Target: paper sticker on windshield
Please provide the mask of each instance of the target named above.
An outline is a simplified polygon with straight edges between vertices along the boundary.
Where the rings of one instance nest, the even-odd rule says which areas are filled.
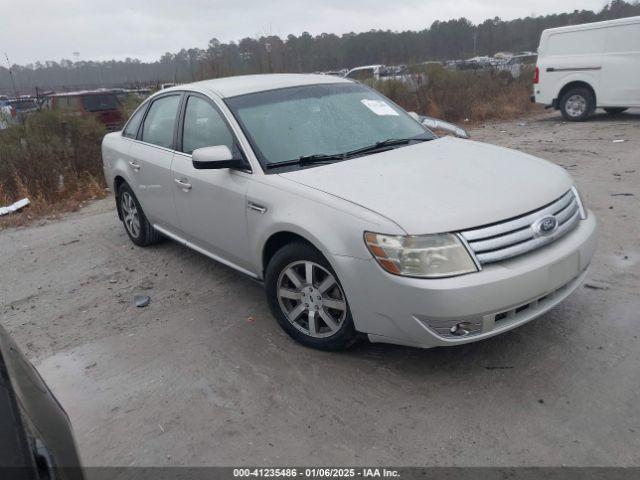
[[[368,108],[377,115],[382,116],[397,116],[399,115],[390,105],[383,101],[377,100],[366,99],[362,99],[361,102]]]

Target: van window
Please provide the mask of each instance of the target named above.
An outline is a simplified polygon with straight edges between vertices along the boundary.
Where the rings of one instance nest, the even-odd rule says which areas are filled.
[[[75,96],[60,96],[56,97],[54,105],[56,110],[67,111],[73,111],[77,110],[78,102],[79,97]]]
[[[635,24],[615,26],[608,29],[607,46],[607,53],[640,52],[640,23]]]
[[[549,37],[548,44],[546,51],[547,55],[563,55],[586,54],[593,54],[602,53],[604,48],[606,29],[599,28],[597,29],[592,29],[553,34]]]
[[[166,148],[172,148],[174,128],[180,98],[179,94],[156,99],[150,107],[146,118],[144,122],[142,137],[142,141]]]
[[[116,95],[108,93],[104,94],[97,94],[85,95],[81,97],[83,105],[86,111],[93,112],[119,109],[120,105]]]

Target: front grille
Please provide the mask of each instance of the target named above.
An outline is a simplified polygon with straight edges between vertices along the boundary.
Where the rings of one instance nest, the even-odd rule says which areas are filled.
[[[580,220],[580,207],[579,200],[572,189],[551,204],[538,210],[513,219],[483,227],[460,232],[474,254],[479,263],[483,265],[509,259],[537,249],[551,243],[567,233],[577,226]],[[558,226],[552,231],[545,234],[536,230],[537,222],[547,217],[555,217]]]

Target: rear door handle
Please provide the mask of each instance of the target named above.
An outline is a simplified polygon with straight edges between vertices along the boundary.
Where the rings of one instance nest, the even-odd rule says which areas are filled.
[[[140,169],[140,165],[137,163],[133,161],[129,161],[129,166],[135,171],[139,171]]]
[[[177,185],[185,191],[187,191],[191,189],[192,188],[192,184],[185,180],[187,179],[181,179],[175,178],[174,181]]]

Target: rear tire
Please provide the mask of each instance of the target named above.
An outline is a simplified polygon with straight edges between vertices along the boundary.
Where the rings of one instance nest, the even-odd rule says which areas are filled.
[[[560,104],[560,108],[563,118],[568,121],[575,122],[584,121],[592,114],[595,109],[595,98],[591,91],[585,88],[574,88],[565,93],[561,99]]]
[[[627,110],[628,110],[628,107],[606,107],[608,108],[604,108],[604,110],[606,113],[613,114],[618,114],[622,113]]]
[[[141,206],[131,188],[125,182],[118,188],[117,201],[117,205],[126,232],[133,243],[139,246],[144,247],[157,243],[162,239],[162,235],[157,231],[153,227],[148,220]]]
[[[337,276],[324,256],[309,244],[302,242],[295,242],[282,247],[270,260],[265,273],[265,283],[267,299],[272,313],[284,331],[296,341],[306,346],[323,350],[339,350],[349,348],[358,338],[345,294]]]

